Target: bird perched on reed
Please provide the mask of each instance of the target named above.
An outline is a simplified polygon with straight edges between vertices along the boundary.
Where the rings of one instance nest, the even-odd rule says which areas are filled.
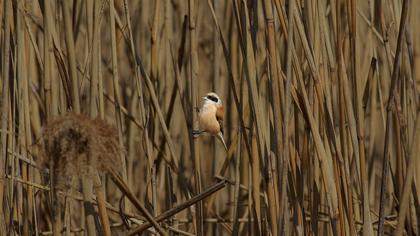
[[[213,92],[210,92],[203,98],[204,102],[202,107],[199,112],[198,123],[199,121],[199,130],[193,130],[194,137],[198,137],[203,134],[209,134],[217,137],[223,144],[226,150],[228,150],[225,141],[223,137],[223,128],[224,108],[221,100],[217,94]]]

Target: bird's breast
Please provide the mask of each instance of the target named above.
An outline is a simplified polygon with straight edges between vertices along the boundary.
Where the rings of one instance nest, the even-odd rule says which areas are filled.
[[[219,123],[216,118],[215,113],[216,112],[206,111],[208,112],[205,111],[200,114],[200,130],[207,132],[211,134],[215,135],[220,131],[220,127]]]

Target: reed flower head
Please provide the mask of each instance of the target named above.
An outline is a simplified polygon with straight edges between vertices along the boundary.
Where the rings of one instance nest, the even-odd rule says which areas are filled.
[[[50,170],[54,177],[54,186],[58,189],[67,189],[71,187],[72,181],[74,177],[87,178],[93,177],[97,173],[106,172],[110,170],[120,172],[121,168],[120,149],[117,130],[100,119],[90,119],[84,116],[71,113],[67,113],[66,115],[58,116],[49,121],[43,129],[41,153],[44,165],[49,166]]]

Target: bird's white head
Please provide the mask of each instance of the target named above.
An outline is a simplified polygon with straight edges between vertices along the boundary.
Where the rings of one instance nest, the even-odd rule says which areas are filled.
[[[221,105],[222,103],[221,99],[219,97],[216,93],[212,92],[208,93],[205,97],[203,97],[205,104],[212,104]]]

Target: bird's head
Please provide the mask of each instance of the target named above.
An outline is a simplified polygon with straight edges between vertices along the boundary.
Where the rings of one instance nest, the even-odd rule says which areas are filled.
[[[223,104],[222,103],[222,102],[218,95],[216,93],[212,92],[208,93],[205,97],[203,97],[205,103],[219,105]]]

